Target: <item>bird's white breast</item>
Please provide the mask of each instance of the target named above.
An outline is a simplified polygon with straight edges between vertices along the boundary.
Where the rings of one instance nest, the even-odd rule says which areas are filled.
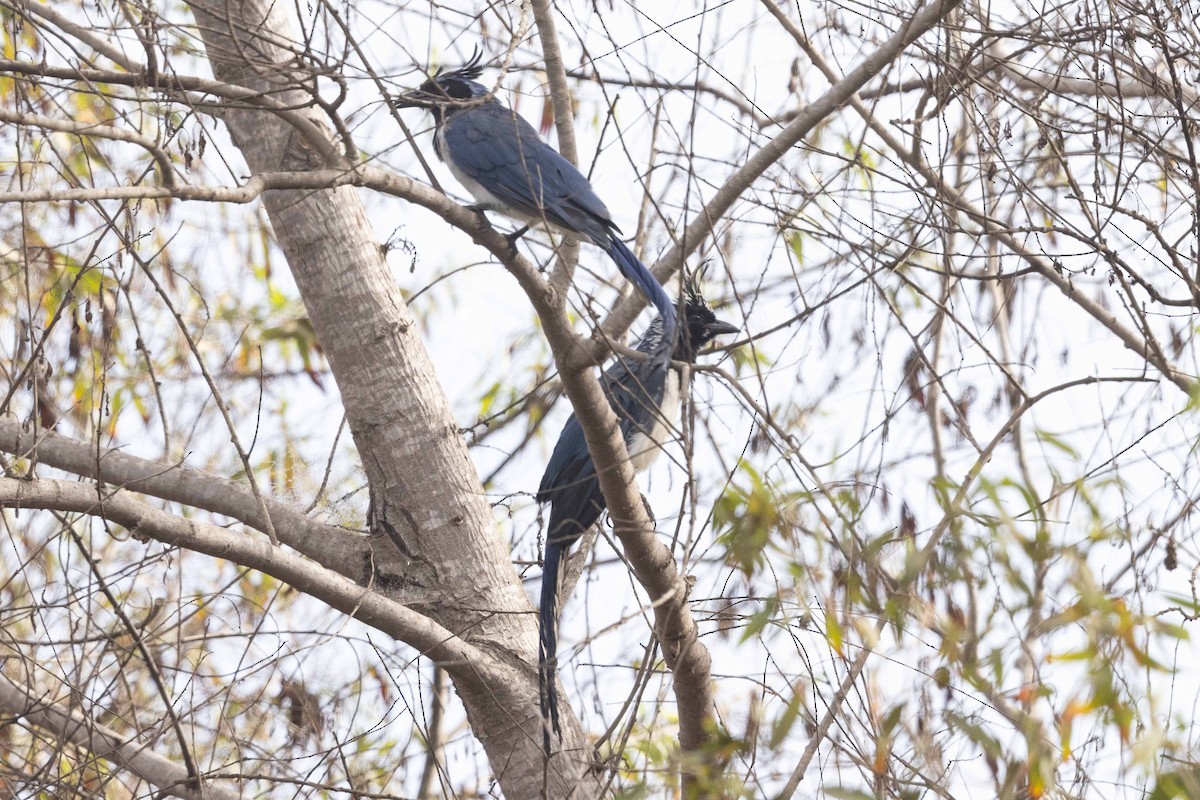
[[[450,153],[445,137],[447,124],[442,124],[435,135],[437,139],[436,148],[453,176],[470,193],[477,203],[485,209],[501,213],[525,223],[533,224],[541,221],[514,208],[496,196],[477,180],[464,172],[454,161]]]
[[[680,400],[680,376],[678,370],[668,369],[660,411],[656,416],[648,434],[641,431],[636,432],[627,444],[631,462],[636,472],[644,471],[662,451],[665,446],[673,437],[673,428],[679,412]]]
[[[450,171],[457,181],[467,189],[477,203],[489,210],[494,210],[510,216],[517,216],[511,208],[492,193],[480,183],[460,169],[453,160],[448,158],[446,163]]]

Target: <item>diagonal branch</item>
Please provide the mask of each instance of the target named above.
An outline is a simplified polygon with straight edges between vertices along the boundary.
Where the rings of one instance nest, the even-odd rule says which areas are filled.
[[[511,679],[511,668],[462,639],[422,614],[296,555],[275,547],[263,538],[254,538],[214,525],[181,518],[139,500],[124,490],[101,491],[99,495],[94,484],[44,479],[0,478],[0,508],[53,510],[93,515],[123,526],[136,537],[153,539],[167,545],[202,553],[263,572],[411,646],[461,680],[474,684],[485,681],[493,688]]]
[[[179,464],[168,464],[135,457],[113,448],[101,448],[45,430],[27,431],[14,419],[0,419],[0,451],[26,458],[72,474],[232,518],[256,530],[266,532],[259,501],[243,487],[223,478]],[[282,542],[327,568],[352,579],[359,579],[367,561],[369,546],[365,538],[319,522],[277,501],[267,500],[265,505]]]
[[[792,121],[757,151],[721,185],[670,249],[655,264],[653,271],[660,281],[667,281],[713,231],[714,226],[753,183],[824,120],[843,107],[858,90],[881,73],[909,45],[938,25],[945,16],[960,4],[963,0],[933,0],[919,9],[897,32],[815,101],[803,107]],[[620,301],[605,324],[605,330],[612,336],[626,329],[645,304],[639,297],[631,293]]]
[[[578,166],[579,162],[575,132],[573,105],[554,18],[555,11],[551,0],[532,0],[532,8],[542,50],[554,114],[559,153],[572,164]],[[551,283],[564,299],[578,262],[579,244],[564,239],[557,249],[558,258],[550,279]]]
[[[572,165],[579,165],[570,92],[566,79],[566,72],[554,19],[554,9],[551,0],[532,0],[532,6],[540,40],[555,116],[555,125],[558,138],[558,150]]]
[[[639,496],[615,416],[601,392],[590,367],[605,347],[600,339],[589,343],[591,351],[584,354],[556,309],[543,307],[533,300],[560,372],[564,388],[583,429],[616,532],[636,577],[649,594],[654,609],[655,627],[668,667],[673,671],[680,723],[680,743],[685,750],[698,750],[709,740],[714,727],[710,653],[699,640],[697,627],[687,602],[687,586],[669,549],[656,538]],[[935,26],[960,0],[942,0],[920,10],[909,23],[815,103],[811,105],[729,179],[688,228],[681,242],[661,259],[655,273],[664,281],[712,230],[713,221],[722,217],[750,185],[823,119],[846,103],[858,88],[874,77],[909,44]],[[643,303],[628,297],[617,306],[605,327],[613,335],[627,327]]]
[[[656,631],[668,666],[672,671],[680,721],[680,744],[686,750],[699,750],[712,736],[714,720],[710,653],[699,640],[696,624],[687,602],[687,585],[669,549],[657,539],[639,497],[616,420],[589,370],[568,359],[572,353],[558,340],[563,332],[542,320],[547,337],[560,369],[562,381],[585,435],[616,532],[636,576],[653,601]],[[921,10],[907,25],[801,115],[736,171],[688,228],[681,242],[660,259],[656,274],[664,281],[712,230],[713,221],[724,215],[744,190],[824,118],[845,103],[858,88],[880,72],[908,44],[935,26],[960,0],[942,0]],[[626,327],[642,303],[626,297],[613,312],[605,326],[610,330]]]

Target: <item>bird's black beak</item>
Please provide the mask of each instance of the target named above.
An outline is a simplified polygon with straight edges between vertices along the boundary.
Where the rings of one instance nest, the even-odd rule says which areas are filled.
[[[741,329],[729,323],[719,320],[715,320],[705,326],[706,333],[711,337],[736,333]]]
[[[413,108],[430,108],[433,104],[433,98],[427,93],[419,89],[414,89],[402,93],[392,98],[391,102],[394,107],[398,109]]]

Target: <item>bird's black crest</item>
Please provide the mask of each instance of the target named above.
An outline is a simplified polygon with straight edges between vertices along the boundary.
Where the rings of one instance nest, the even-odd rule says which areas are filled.
[[[483,69],[481,65],[483,51],[477,46],[473,51],[472,55],[466,63],[456,69],[450,70],[440,67],[432,77],[433,81],[440,82],[458,80],[476,80],[482,75]]]
[[[460,101],[477,99],[486,95],[487,89],[474,80],[482,75],[483,68],[481,64],[483,52],[477,47],[471,57],[464,65],[453,69],[440,68],[414,92],[408,93],[407,98],[415,105],[432,107],[444,101]]]
[[[707,261],[693,270],[683,269],[681,277],[681,286],[685,308],[708,308],[708,304],[701,291],[701,285],[707,270]]]
[[[704,346],[713,340],[716,336],[736,332],[737,328],[718,319],[701,291],[700,286],[706,271],[706,264],[692,271],[684,270],[681,279],[681,294],[680,299],[684,321],[672,356],[678,360],[694,361],[695,357]]]

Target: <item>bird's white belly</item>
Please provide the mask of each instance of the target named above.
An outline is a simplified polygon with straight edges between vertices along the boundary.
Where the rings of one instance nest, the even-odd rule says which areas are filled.
[[[446,163],[450,171],[457,181],[467,189],[477,203],[489,210],[494,210],[524,222],[530,222],[529,218],[516,210],[494,195],[485,187],[473,178],[462,171],[451,160],[447,159]]]
[[[662,451],[665,446],[673,437],[673,427],[678,416],[680,401],[680,380],[678,371],[670,369],[666,377],[663,399],[660,407],[661,413],[656,416],[648,434],[640,431],[636,432],[627,444],[631,462],[636,472],[644,471]]]

